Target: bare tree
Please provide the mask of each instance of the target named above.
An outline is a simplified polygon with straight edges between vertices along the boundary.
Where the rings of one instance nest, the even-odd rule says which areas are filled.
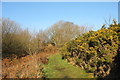
[[[78,36],[81,35],[81,34],[87,32],[85,31],[89,31],[90,30],[85,28],[88,28],[83,26],[81,27],[79,26],[72,23],[73,22],[68,22],[60,21],[50,27],[48,30],[50,40],[56,44],[59,45],[61,45],[70,40],[73,39]]]
[[[2,22],[2,50],[3,56],[9,55],[12,54],[20,55],[24,53],[25,54],[27,54],[28,47],[27,43],[28,44],[30,40],[30,35],[28,31],[27,30],[23,30],[19,27],[21,26],[15,22],[10,20],[11,19],[4,19],[3,17]]]

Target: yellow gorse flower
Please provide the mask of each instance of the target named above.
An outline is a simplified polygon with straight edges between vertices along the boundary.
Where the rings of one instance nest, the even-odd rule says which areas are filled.
[[[82,46],[80,46],[78,47],[84,49],[84,47]]]
[[[81,42],[81,40],[76,40],[76,42]]]
[[[96,37],[90,37],[89,40],[91,40],[95,38]]]

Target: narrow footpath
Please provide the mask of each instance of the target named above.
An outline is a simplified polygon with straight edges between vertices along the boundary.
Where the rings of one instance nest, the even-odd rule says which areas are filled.
[[[93,74],[89,73],[87,73],[79,67],[74,66],[68,63],[67,61],[63,60],[62,59],[61,55],[59,54],[53,54],[55,55],[51,55],[49,58],[48,64],[44,65],[44,69],[43,70],[45,74],[46,77],[49,78],[93,78]]]

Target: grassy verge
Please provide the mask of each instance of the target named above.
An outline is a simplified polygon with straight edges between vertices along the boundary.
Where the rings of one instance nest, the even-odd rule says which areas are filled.
[[[47,65],[44,65],[44,67],[43,71],[45,72],[45,76],[48,78],[92,78],[93,76],[93,74],[87,73],[79,67],[74,66],[70,64],[64,60],[63,61],[60,54],[56,54],[51,56],[50,55],[49,60]]]

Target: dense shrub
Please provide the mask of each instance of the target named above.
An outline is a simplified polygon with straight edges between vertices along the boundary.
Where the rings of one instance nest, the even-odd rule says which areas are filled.
[[[9,19],[4,19],[3,17],[2,21],[2,25],[0,27],[2,27],[2,55],[4,59],[4,57],[8,57],[13,54],[14,54],[18,56],[29,54],[29,49],[30,45],[29,47],[31,36],[28,30],[22,30],[20,27],[20,25],[13,21]]]
[[[111,24],[109,28],[105,29],[106,28],[101,28],[100,30],[96,31],[91,31],[82,35],[83,36],[78,37],[71,41],[67,42],[61,50],[63,52],[61,52],[63,56],[63,58],[68,60],[71,63],[75,65],[77,65],[81,67],[81,68],[86,70],[86,71],[90,73],[94,73],[94,76],[97,77],[103,77],[109,74],[110,74],[111,69],[117,64],[115,63],[114,63],[116,55],[118,55],[119,52],[118,51],[119,48],[118,47],[120,42],[119,38],[120,34],[120,28],[119,24],[114,24],[116,23],[112,24]]]

